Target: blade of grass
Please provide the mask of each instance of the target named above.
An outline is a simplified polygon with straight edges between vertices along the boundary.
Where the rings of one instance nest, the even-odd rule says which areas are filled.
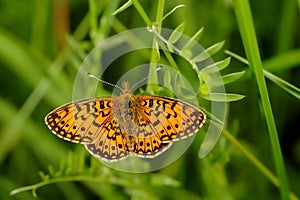
[[[259,91],[260,99],[259,97],[262,112],[267,124],[272,150],[273,155],[275,162],[276,171],[279,179],[280,185],[280,193],[282,199],[289,199],[289,186],[286,174],[282,155],[273,114],[263,73],[263,70],[256,38],[255,31],[253,23],[250,9],[249,2],[245,0],[234,0],[233,3],[236,16],[239,28],[245,48],[246,55],[250,65],[250,68],[256,79],[256,83]]]
[[[297,98],[300,99],[300,89],[297,87],[284,80],[277,76],[266,70],[263,70],[264,76],[270,80],[274,83],[276,84],[284,90],[292,95]],[[248,65],[249,65],[249,62],[244,58],[232,52],[228,51],[225,52],[229,55],[230,55],[235,58]]]
[[[47,29],[47,20],[50,20],[47,18],[50,18],[50,14],[49,14],[51,6],[50,7],[50,2],[44,1],[36,1],[35,7],[34,9],[35,11],[33,17],[33,21],[31,39],[31,43],[35,48],[40,50],[43,51],[45,47],[45,41],[46,41],[45,37],[46,35],[44,34]]]
[[[299,99],[300,99],[300,89],[296,87],[288,82],[280,78],[265,70],[264,69],[264,74],[267,78],[271,80],[283,89],[295,97]]]
[[[18,130],[20,130],[28,119],[33,111],[44,96],[47,92],[51,84],[50,80],[48,78],[44,78],[39,81],[37,85],[21,107],[18,111],[11,119],[9,122],[5,123],[3,127],[1,127],[0,132],[5,133],[0,136],[0,145],[2,148],[0,152],[0,162],[1,164],[5,156],[9,151],[17,142],[20,138],[22,132]],[[57,72],[59,72],[65,62],[66,58],[65,56],[66,54],[64,51],[56,60],[51,67],[57,69]]]
[[[296,1],[294,0],[286,0],[284,4],[282,4],[282,8],[280,10],[281,13],[279,13],[280,17],[279,19],[277,45],[276,53],[279,53],[284,52],[289,49],[293,47],[295,35],[295,28],[298,26],[295,26],[297,18],[297,10],[296,5],[295,7]]]
[[[63,152],[65,151],[64,146],[60,146],[57,142],[54,142],[54,140],[50,140],[52,136],[51,134],[43,134],[44,129],[43,125],[42,127],[38,124],[36,120],[28,119],[26,123],[22,126],[22,130],[17,132],[17,134],[21,133],[25,135],[22,145],[27,144],[29,148],[33,153],[34,157],[38,157],[41,163],[45,167],[49,166],[49,163],[54,163],[58,159],[63,159],[64,157]],[[13,119],[18,112],[17,108],[10,102],[0,97],[0,105],[2,109],[0,113],[0,121],[6,124],[8,124],[12,118]],[[3,137],[1,137],[0,164],[2,160],[3,151],[7,151],[7,149],[13,144],[1,142]],[[7,138],[7,134],[5,131],[4,135],[1,131],[2,136],[6,136],[6,142],[17,143],[14,141],[19,139],[14,137],[15,133],[11,133],[14,134],[9,136],[12,138]],[[50,153],[49,149],[49,145],[53,148]],[[21,137],[18,134],[17,137]],[[34,145],[28,145],[30,144],[36,144]],[[14,125],[17,126],[19,125]]]
[[[47,77],[41,79],[35,80],[34,77],[43,77],[42,72],[39,70],[41,66],[48,66],[49,68],[48,73],[50,77],[57,77],[69,57],[70,52],[69,48],[62,50],[60,54],[57,56],[56,60],[52,63],[44,57],[33,50],[27,51],[23,51],[23,49],[31,49],[20,41],[14,43],[11,41],[17,41],[15,38],[5,33],[4,31],[0,30],[0,41],[5,42],[2,49],[0,47],[0,52],[1,58],[5,58],[9,62],[16,62],[11,65],[16,67],[13,69],[15,73],[19,75],[19,77],[31,86],[32,86],[33,90],[28,98],[19,110],[10,121],[6,123],[1,127],[0,132],[6,133],[1,136],[0,142],[2,148],[0,152],[0,164],[2,161],[6,154],[20,138],[22,132],[18,131],[24,126],[24,124],[38,104],[42,98],[46,95],[51,84],[51,80]],[[81,36],[84,36],[84,32],[87,32],[83,29],[80,29],[80,34],[76,28],[76,32],[80,35],[76,39],[81,39]],[[15,54],[11,55],[7,52],[15,52]],[[15,55],[19,55],[18,59],[15,57],[11,57]],[[67,85],[65,80],[61,85]],[[58,95],[52,95],[58,100]],[[89,21],[85,21],[86,24]]]
[[[296,49],[277,55],[276,55],[268,59],[263,61],[263,65],[264,69],[269,71],[272,72],[279,72],[289,70],[298,66],[299,64],[300,66],[300,49]],[[225,53],[248,65],[249,65],[248,61],[244,58],[236,53],[232,52],[228,50],[225,50]]]
[[[255,165],[258,170],[272,182],[275,186],[280,187],[278,178],[259,160],[255,157],[255,155],[241,144],[228,130],[224,129],[222,129],[222,135],[225,137],[237,148],[251,161],[253,165]],[[289,194],[291,199],[296,200],[298,197],[292,192]],[[218,127],[218,124],[215,125]]]

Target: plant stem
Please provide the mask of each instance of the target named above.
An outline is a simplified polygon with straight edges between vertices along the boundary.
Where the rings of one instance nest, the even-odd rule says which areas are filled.
[[[261,105],[262,113],[265,118],[269,133],[273,156],[275,161],[276,171],[279,179],[281,198],[285,200],[285,199],[289,199],[289,188],[284,166],[282,155],[278,138],[277,133],[276,127],[268,94],[266,84],[263,73],[263,69],[261,61],[258,47],[253,24],[249,3],[247,0],[234,0],[233,3],[235,12],[243,42],[245,47],[245,51],[248,59],[250,68],[256,80],[257,85],[259,92],[259,104]]]
[[[156,39],[153,40],[151,55],[150,65],[149,74],[153,74],[153,75],[149,77],[148,82],[157,82],[157,77],[156,73],[151,73],[155,70],[156,66],[156,63],[159,59],[160,58],[159,51]],[[156,31],[160,34],[161,29],[162,25],[163,14],[164,8],[165,0],[159,0],[158,3],[158,5],[156,17],[156,21],[154,24],[155,27],[154,28],[158,30]],[[159,89],[157,86],[149,85],[148,83],[147,88],[147,90],[150,91],[155,91],[156,94],[158,94]]]
[[[158,5],[156,18],[156,22],[155,25],[159,28],[163,27],[162,26],[163,17],[164,9],[165,0],[159,0]]]
[[[142,7],[138,0],[132,0],[132,2],[138,12],[141,16],[148,27],[151,27],[152,24],[151,21],[147,15],[145,11]]]
[[[237,148],[249,159],[249,161],[253,163],[259,171],[267,177],[275,186],[280,187],[280,185],[278,179],[263,163],[259,160],[246,148],[233,136],[232,136],[228,130],[224,129],[223,130],[221,126],[220,128],[218,124],[216,124],[214,125],[221,129],[222,129],[222,135],[225,137]],[[296,200],[297,198],[297,196],[293,193],[291,191],[290,196],[290,198]]]

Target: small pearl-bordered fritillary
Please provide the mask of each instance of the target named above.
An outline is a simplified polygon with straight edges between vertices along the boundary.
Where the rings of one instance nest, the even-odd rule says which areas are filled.
[[[84,144],[89,152],[94,156],[106,162],[112,162],[121,160],[129,156],[136,156],[144,158],[153,158],[159,155],[171,146],[173,141],[177,141],[191,136],[199,130],[205,122],[206,116],[201,110],[194,106],[183,101],[173,98],[157,96],[137,96],[133,95],[127,82],[122,83],[122,92],[120,96],[112,98],[108,97],[93,98],[80,100],[69,103],[58,108],[49,113],[45,118],[45,122],[51,131],[56,135],[64,139],[72,142]]]

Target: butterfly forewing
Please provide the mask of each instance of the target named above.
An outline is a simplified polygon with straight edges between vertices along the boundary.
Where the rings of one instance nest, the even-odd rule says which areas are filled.
[[[136,100],[139,106],[137,110],[140,119],[150,123],[146,123],[145,133],[139,133],[139,137],[146,137],[150,135],[155,135],[163,141],[176,141],[180,139],[183,139],[192,135],[199,130],[205,121],[205,117],[204,113],[194,106],[185,102],[175,99],[165,97],[149,96],[137,96]]]
[[[92,143],[96,138],[104,127],[105,122],[110,120],[111,116],[111,108],[110,110],[111,102],[111,98],[91,98],[93,99],[88,99],[76,101],[65,105],[58,108],[51,112],[46,116],[45,121],[50,130],[55,134],[62,138],[72,142],[81,143]]]

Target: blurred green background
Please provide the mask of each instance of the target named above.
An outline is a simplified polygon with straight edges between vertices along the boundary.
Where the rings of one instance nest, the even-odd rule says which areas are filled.
[[[50,132],[44,123],[44,116],[53,109],[72,100],[72,87],[78,69],[83,59],[96,44],[112,35],[128,29],[147,26],[135,6],[131,6],[115,16],[111,14],[126,1],[92,0],[21,0],[17,1],[0,0],[0,95],[0,199],[34,199],[30,191],[19,193],[13,196],[8,195],[14,189],[41,182],[41,171],[49,175],[49,179],[56,177],[62,177],[63,182],[46,185],[37,190],[38,199],[193,199],[280,199],[279,189],[232,143],[222,136],[213,151],[204,160],[197,157],[201,143],[196,137],[192,145],[184,155],[171,165],[156,172],[145,174],[128,174],[105,167],[85,152],[84,147],[61,140]],[[263,1],[251,0],[250,3],[262,60],[268,70],[295,86],[300,86],[300,2],[295,0],[269,0]],[[225,45],[221,51],[213,57],[216,61],[229,57],[222,51],[226,49],[245,57],[244,49],[231,0],[190,0],[184,1],[174,0],[164,2],[164,14],[170,11],[177,5],[185,3],[185,7],[178,9],[164,20],[162,24],[164,28],[175,29],[180,23],[185,22],[185,34],[191,36],[203,26],[205,31],[199,43],[206,48],[225,39]],[[271,171],[275,174],[275,169],[268,132],[261,113],[258,101],[259,97],[252,77],[247,66],[233,58],[227,72],[247,70],[246,75],[225,87],[228,92],[246,95],[245,99],[230,103],[226,128],[234,137]],[[290,188],[296,196],[300,196],[300,101],[267,79],[267,85],[280,142]],[[117,63],[119,68],[114,68],[101,79],[113,82],[132,65],[141,62],[139,56]],[[151,22],[155,20],[159,1],[145,0],[140,3]],[[66,175],[73,177],[83,176],[92,177],[90,181],[67,181]]]

